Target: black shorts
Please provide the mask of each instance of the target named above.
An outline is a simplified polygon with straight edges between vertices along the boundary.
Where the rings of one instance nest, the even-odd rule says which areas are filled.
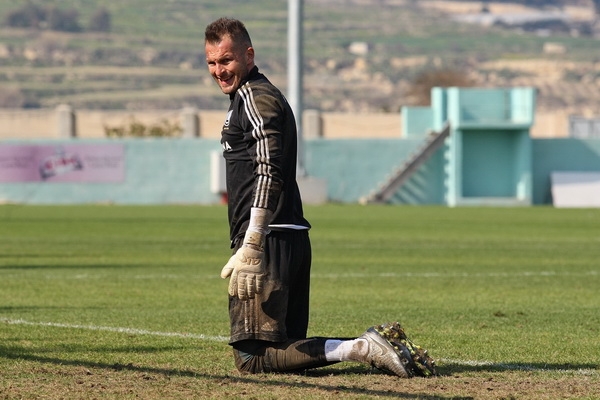
[[[229,309],[231,328],[230,344],[244,340],[259,340],[271,342],[283,342],[289,339],[301,339],[306,338],[308,326],[309,305],[310,271],[312,254],[308,230],[272,230],[267,236],[265,246],[265,266],[267,273],[262,292],[253,299],[242,301],[235,297],[229,296]],[[242,245],[241,241],[234,247],[234,252]]]

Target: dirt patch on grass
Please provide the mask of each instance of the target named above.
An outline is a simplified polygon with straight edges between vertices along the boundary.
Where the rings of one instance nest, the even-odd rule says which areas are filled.
[[[475,370],[454,373],[441,367],[441,376],[430,378],[399,379],[367,368],[350,364],[310,371],[304,374],[285,374],[241,375],[233,370],[208,372],[201,369],[190,368],[185,370],[162,367],[147,367],[130,364],[104,367],[44,364],[17,361],[15,367],[3,372],[0,382],[0,399],[29,398],[71,399],[100,398],[188,399],[193,398],[278,398],[295,399],[318,398],[393,398],[416,399],[547,399],[592,398],[597,395],[600,382],[597,372],[565,371],[497,371]]]

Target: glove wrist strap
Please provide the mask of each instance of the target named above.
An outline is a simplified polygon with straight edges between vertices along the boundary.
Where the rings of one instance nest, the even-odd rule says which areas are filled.
[[[268,225],[272,218],[273,213],[269,210],[264,208],[252,207],[251,209],[249,226],[246,232],[243,243],[245,246],[249,246],[258,250],[263,250],[266,235],[269,233]]]
[[[273,213],[269,210],[264,208],[252,207],[250,211],[250,218],[249,222],[248,231],[256,232],[266,236],[269,231],[268,226],[272,219]]]
[[[260,250],[260,251],[264,250],[265,235],[255,232],[248,230],[245,235],[243,243],[243,246],[252,248],[256,250]]]

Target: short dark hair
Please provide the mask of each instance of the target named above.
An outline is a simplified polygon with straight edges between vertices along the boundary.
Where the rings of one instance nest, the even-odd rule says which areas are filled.
[[[218,43],[222,40],[224,36],[229,36],[234,43],[249,47],[253,47],[250,36],[244,24],[240,21],[236,19],[222,17],[214,21],[207,26],[205,32],[205,43]]]

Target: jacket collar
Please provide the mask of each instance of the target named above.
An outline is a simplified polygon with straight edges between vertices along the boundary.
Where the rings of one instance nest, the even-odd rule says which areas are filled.
[[[238,88],[238,89],[244,85],[244,84],[253,79],[257,76],[259,75],[258,69],[259,68],[255,65],[249,72],[246,77],[242,80]],[[237,90],[234,92],[229,94],[230,99],[233,100],[234,97]]]

